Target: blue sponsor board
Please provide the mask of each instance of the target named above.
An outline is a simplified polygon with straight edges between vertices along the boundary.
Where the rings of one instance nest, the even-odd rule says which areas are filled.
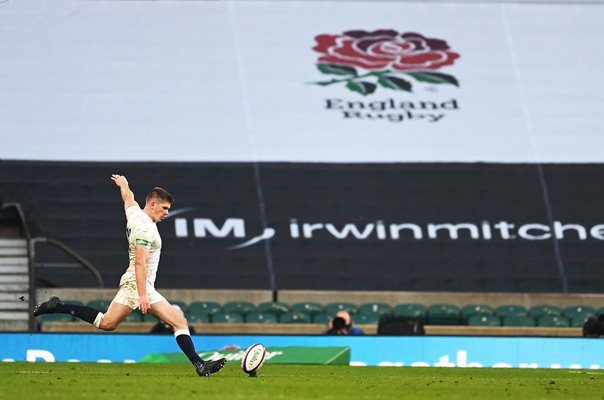
[[[199,352],[234,348],[245,348],[258,341],[268,347],[305,346],[313,347],[346,346],[351,348],[351,365],[390,366],[494,367],[531,368],[583,368],[600,369],[604,364],[604,340],[576,338],[506,337],[387,337],[365,336],[292,336],[234,335],[206,336],[194,335],[194,342]],[[0,361],[45,361],[120,362],[137,362],[150,353],[179,352],[178,346],[171,335],[109,334],[37,334],[1,333],[0,338]]]

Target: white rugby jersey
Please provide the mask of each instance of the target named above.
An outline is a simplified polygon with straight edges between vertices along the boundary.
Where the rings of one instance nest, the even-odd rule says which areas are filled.
[[[126,272],[122,277],[121,283],[128,281],[132,282],[136,282],[135,267],[135,248],[137,245],[146,247],[149,251],[149,255],[147,261],[147,273],[146,280],[147,286],[154,287],[155,280],[160,258],[162,241],[157,226],[147,214],[138,206],[133,206],[126,209],[127,225],[127,235],[129,246],[129,266]]]

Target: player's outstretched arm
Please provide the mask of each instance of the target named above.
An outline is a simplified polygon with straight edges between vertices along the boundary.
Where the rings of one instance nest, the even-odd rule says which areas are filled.
[[[124,204],[124,208],[127,209],[130,207],[135,205],[138,206],[137,202],[135,201],[133,192],[130,190],[128,182],[125,176],[120,175],[116,174],[112,174],[111,178],[120,189],[120,193]]]

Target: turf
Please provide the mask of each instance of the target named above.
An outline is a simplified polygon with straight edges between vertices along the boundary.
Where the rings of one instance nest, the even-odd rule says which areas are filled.
[[[184,364],[113,364],[82,363],[0,363],[0,399],[120,399],[289,399],[378,399],[382,398],[401,399],[568,399],[576,398],[604,399],[603,382],[604,372],[585,370],[428,368],[266,365],[260,370],[258,378],[249,378],[233,362],[218,374],[207,378],[198,378],[191,366]]]

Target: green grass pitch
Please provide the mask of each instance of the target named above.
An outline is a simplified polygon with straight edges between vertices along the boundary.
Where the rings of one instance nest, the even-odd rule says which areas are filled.
[[[208,378],[199,378],[191,366],[184,364],[142,364],[54,363],[6,363],[0,363],[0,399],[110,399],[114,400],[143,399],[344,399],[475,399],[604,399],[604,371],[592,370],[428,368],[392,367],[303,366],[299,365],[264,365],[257,378],[248,378],[235,363],[228,364],[223,371]]]

